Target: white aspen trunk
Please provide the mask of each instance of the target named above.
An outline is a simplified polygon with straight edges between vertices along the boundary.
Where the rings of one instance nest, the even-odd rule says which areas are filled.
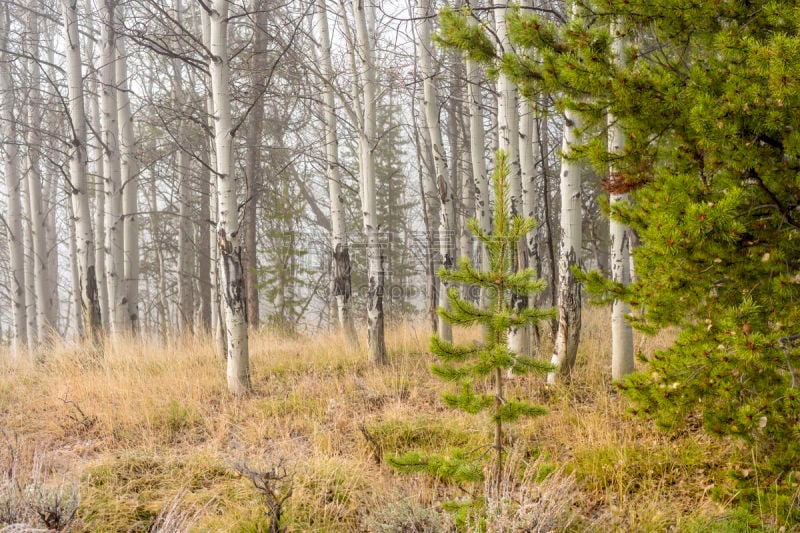
[[[344,204],[344,198],[341,191],[341,178],[339,170],[337,122],[333,83],[334,75],[331,59],[331,44],[328,24],[326,0],[317,0],[320,45],[318,50],[322,73],[326,81],[323,90],[325,139],[326,145],[326,171],[330,204],[331,228],[331,259],[333,283],[332,295],[335,299],[338,322],[349,345],[355,347],[358,343],[351,310],[351,272],[349,251],[347,239]]]
[[[69,245],[70,269],[72,285],[70,302],[72,309],[72,323],[75,330],[75,338],[85,338],[84,324],[83,317],[81,313],[82,303],[82,296],[80,290],[80,274],[78,266],[77,241],[77,234],[75,224],[68,224],[69,228]],[[70,220],[74,219],[72,212],[72,207],[70,203],[68,210],[70,216]]]
[[[21,202],[21,182],[18,164],[18,142],[14,112],[14,88],[10,70],[11,58],[8,52],[9,14],[7,4],[0,16],[0,84],[0,126],[2,130],[4,162],[4,173],[8,203],[6,231],[9,245],[10,277],[14,327],[13,348],[15,353],[21,352],[21,348],[27,344],[27,323],[26,314],[24,257]]]
[[[623,300],[615,299],[612,306],[612,379],[616,381],[633,372],[634,368],[634,357],[632,328],[624,316],[630,312],[630,306]],[[628,228],[613,217],[610,221],[610,267],[612,280],[623,284],[631,282],[630,261],[630,241]],[[613,160],[614,156],[622,155],[625,149],[626,139],[624,131],[613,115],[608,113],[608,150],[612,159],[609,168],[609,202],[612,209],[615,204],[628,202],[629,198],[624,185],[624,177],[617,171]],[[612,22],[610,29],[613,40],[612,47],[612,54],[615,62],[620,65],[624,65],[624,40],[616,23]]]
[[[561,233],[559,257],[558,307],[559,311],[558,329],[556,334],[552,363],[559,365],[561,374],[568,377],[575,362],[580,337],[581,321],[581,297],[580,288],[572,271],[573,267],[580,264],[580,256],[582,247],[581,184],[581,167],[579,163],[570,159],[572,146],[578,142],[577,130],[579,126],[579,116],[570,109],[564,111],[560,191],[561,197]],[[555,383],[556,373],[549,373],[547,379],[548,383]]]
[[[520,160],[518,99],[516,86],[510,78],[501,72],[497,82],[497,92],[498,148],[506,153],[509,166],[509,213],[511,217],[523,214],[522,190]],[[511,49],[507,31],[506,17],[507,9],[506,4],[497,4],[494,12],[496,36],[504,52]],[[508,348],[516,353],[527,354],[529,350],[528,336],[525,328],[511,327],[508,334]],[[514,263],[515,270],[527,267],[524,241],[516,245],[516,259]],[[527,296],[515,294],[511,296],[513,309],[520,310],[527,307]]]
[[[116,71],[116,34],[114,26],[115,20],[116,0],[103,0],[101,12],[101,40],[102,46],[100,71],[101,75],[101,120],[103,148],[103,160],[106,201],[106,265],[109,305],[109,324],[113,335],[119,334],[124,327],[127,305],[122,285],[123,267],[123,241],[121,179]]]
[[[198,273],[198,286],[200,325],[203,332],[211,333],[212,317],[212,272],[215,276],[216,269],[214,264],[211,260],[211,239],[209,228],[215,229],[211,222],[212,212],[210,203],[211,199],[210,174],[202,167],[198,178],[199,216],[200,223],[196,228],[198,255],[197,265]],[[206,143],[202,143],[200,154],[201,161],[208,161],[209,148]],[[216,209],[214,209],[214,217],[216,220]]]
[[[38,343],[44,343],[53,332],[52,327],[49,297],[49,283],[47,241],[47,222],[39,157],[38,151],[43,144],[39,131],[42,121],[39,67],[35,59],[39,54],[39,22],[35,11],[29,11],[26,22],[31,45],[27,68],[30,80],[28,117],[30,126],[27,136],[28,174],[28,191],[29,197],[34,266],[33,272],[37,315],[36,319]]]
[[[229,4],[227,0],[215,0],[211,3],[210,22],[210,51],[209,70],[211,74],[211,84],[215,113],[215,139],[217,163],[217,182],[219,205],[219,217],[217,225],[217,239],[219,253],[227,343],[227,378],[229,391],[238,396],[248,392],[251,386],[250,377],[244,277],[242,265],[242,248],[240,244],[236,183],[233,172],[233,138],[229,70],[229,55],[227,33]]]
[[[221,358],[227,358],[227,343],[224,324],[225,320],[221,292],[219,249],[217,242],[217,227],[220,219],[219,214],[218,176],[216,170],[210,170],[208,179],[210,188],[209,203],[209,210],[214,223],[209,227],[210,249],[210,269],[209,274],[211,298],[211,326],[216,352]],[[211,25],[210,16],[206,9],[200,9],[201,30],[204,44],[210,48],[211,44]],[[206,99],[206,109],[208,120],[208,127],[211,132],[215,132],[215,112],[213,95],[209,93]],[[217,169],[216,145],[215,136],[212,135],[208,144],[208,164],[210,169]],[[212,82],[210,74],[207,78],[207,83],[210,88]]]
[[[475,215],[476,197],[477,190],[472,170],[470,122],[464,102],[467,97],[465,93],[465,86],[468,82],[462,57],[458,55],[457,60],[454,83],[453,96],[457,103],[455,110],[461,138],[459,149],[458,173],[460,180],[459,236],[459,246],[460,256],[468,256],[473,263],[476,259],[474,247],[475,240],[466,222]],[[471,301],[478,301],[478,295],[466,294],[467,298]],[[471,291],[471,287],[464,290]]]
[[[58,189],[53,179],[47,181],[44,197],[46,202],[45,213],[45,233],[47,270],[48,274],[47,287],[48,294],[47,301],[48,323],[55,332],[64,333],[61,328],[60,305],[58,282],[59,278],[58,257],[58,246],[56,238],[56,212],[61,210],[56,195]]]
[[[30,198],[30,184],[28,179],[23,179],[20,184],[21,200],[23,211],[22,219],[23,227],[24,274],[25,289],[27,346],[30,353],[34,353],[38,345],[37,313],[37,304],[35,286],[35,262],[32,229],[32,220]],[[24,124],[28,122],[26,110],[23,108],[20,113],[20,122]],[[29,169],[25,169],[25,174],[29,174]]]
[[[156,326],[162,339],[166,339],[172,326],[170,319],[166,295],[167,294],[165,282],[166,277],[164,263],[163,251],[161,246],[156,246],[154,251],[157,275],[155,280],[156,290]],[[162,242],[162,233],[161,216],[158,209],[156,189],[157,185],[156,180],[151,180],[150,186],[147,191],[147,196],[148,208],[151,214],[149,218],[149,229],[155,243]]]
[[[427,129],[433,161],[436,189],[440,205],[440,223],[438,235],[438,241],[441,266],[451,270],[455,265],[455,235],[453,230],[455,222],[455,212],[452,187],[452,183],[448,183],[447,161],[443,143],[438,111],[438,98],[433,76],[430,12],[430,4],[428,0],[421,0],[419,5],[417,30],[419,40],[418,45],[420,74],[423,80],[423,103]],[[440,316],[437,323],[437,333],[443,340],[452,340],[452,326]],[[440,278],[438,293],[439,306],[448,309],[447,284]]]
[[[437,331],[439,322],[436,310],[438,302],[438,292],[436,271],[437,255],[436,242],[439,230],[440,217],[439,215],[440,207],[434,179],[434,173],[427,124],[424,113],[418,115],[416,108],[416,93],[411,103],[412,109],[412,116],[420,116],[419,125],[415,125],[414,132],[419,169],[419,184],[420,194],[423,200],[423,219],[426,231],[426,287],[427,295],[426,302],[431,320],[432,331]]]
[[[103,154],[104,150],[100,142],[96,142],[91,149],[94,174],[91,186],[95,202],[94,223],[95,236],[96,242],[94,248],[98,294],[98,301],[104,330],[109,330],[109,312],[108,287],[106,275],[106,231],[105,227],[106,211],[106,193],[104,189],[104,159]],[[92,129],[99,134],[102,130],[100,119],[99,101],[100,97],[100,87],[96,72],[91,77],[92,90],[89,99],[88,119],[92,125]],[[92,40],[89,40],[87,52],[90,58],[94,58]]]
[[[491,233],[492,225],[492,217],[489,199],[489,179],[486,166],[485,149],[485,134],[482,107],[482,100],[480,83],[481,77],[480,69],[474,61],[467,59],[466,64],[466,70],[468,82],[468,92],[470,135],[470,146],[472,173],[476,193],[475,214],[481,230],[487,234]],[[490,266],[488,252],[484,244],[479,242],[480,265],[482,270],[488,270]],[[479,303],[481,308],[487,308],[489,303],[488,292],[484,287],[480,289]],[[484,327],[484,340],[488,331]]]
[[[59,254],[56,231],[56,213],[64,208],[58,198],[58,192],[64,190],[57,178],[60,174],[61,165],[48,159],[44,163],[45,175],[50,176],[46,184],[46,234],[47,244],[49,284],[49,322],[54,329],[58,330],[61,318],[59,291]],[[56,113],[47,113],[43,122],[48,131],[59,131],[63,139],[65,131],[63,115]],[[48,69],[50,79],[56,79],[58,75],[55,65],[55,51],[52,46],[48,46],[46,52],[48,60],[51,64]],[[68,210],[64,211],[65,220],[70,220]],[[59,143],[60,141],[53,139],[48,143]],[[46,102],[52,102],[55,98],[49,97]],[[47,32],[47,36],[48,40],[51,32]],[[70,315],[67,313],[67,323]],[[66,326],[62,331],[66,333]]]
[[[363,223],[366,238],[368,270],[368,300],[367,304],[369,361],[374,364],[387,364],[387,359],[384,335],[383,290],[384,282],[383,257],[379,235],[376,200],[375,164],[373,151],[376,144],[377,115],[376,107],[377,76],[373,57],[374,45],[368,31],[368,18],[372,20],[372,14],[367,12],[375,7],[366,4],[367,0],[355,0],[354,5],[356,29],[356,38],[362,83],[363,109],[359,140],[359,152],[361,164],[361,178],[360,187],[362,203]]]
[[[177,147],[177,162],[179,217],[178,245],[179,249],[178,282],[179,301],[178,306],[178,327],[181,332],[191,332],[193,328],[194,310],[194,256],[192,243],[193,227],[191,216],[191,206],[193,202],[189,154],[183,145],[187,143],[185,134],[186,128],[186,119],[179,118],[177,141],[182,146]],[[173,75],[173,96],[176,109],[182,109],[186,102],[183,91],[183,80],[180,61],[172,59]],[[176,1],[176,15],[180,21],[181,3]]]
[[[139,329],[139,244],[138,205],[139,171],[136,155],[136,144],[130,100],[127,93],[129,89],[125,38],[117,35],[116,44],[116,74],[118,90],[118,120],[120,128],[120,162],[122,186],[123,272],[123,281],[122,286],[125,299],[125,327],[132,333],[137,333]],[[121,8],[118,8],[118,20],[122,17]]]
[[[522,188],[522,202],[523,216],[535,219],[537,203],[536,186],[537,173],[536,162],[540,150],[538,126],[533,107],[526,102],[522,102],[523,112],[521,117],[520,146],[520,163],[522,178],[521,182]],[[527,233],[524,240],[524,244],[520,243],[518,254],[525,255],[520,266],[528,267],[537,264],[537,252],[536,229]],[[528,328],[524,338],[523,344],[527,344],[527,353],[531,353],[531,333],[535,333],[538,340],[538,326],[534,328]],[[530,300],[526,297],[525,306],[530,305]]]
[[[101,326],[94,261],[94,238],[91,223],[86,172],[87,159],[86,146],[86,122],[82,81],[80,49],[78,27],[77,0],[62,0],[67,60],[67,75],[70,117],[71,118],[70,161],[70,173],[69,188],[76,231],[76,251],[79,276],[79,289],[81,296],[81,312],[83,319],[85,336],[98,345]]]

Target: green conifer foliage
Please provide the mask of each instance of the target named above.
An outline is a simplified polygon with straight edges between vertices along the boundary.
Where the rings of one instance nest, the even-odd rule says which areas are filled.
[[[555,310],[530,308],[519,311],[512,309],[511,294],[536,294],[544,288],[544,282],[537,279],[532,268],[514,271],[512,260],[516,255],[516,245],[534,226],[534,220],[520,216],[509,218],[506,155],[498,151],[496,170],[493,175],[495,194],[495,211],[494,228],[491,234],[483,233],[475,219],[468,221],[470,230],[487,247],[491,267],[486,271],[477,270],[467,257],[462,257],[456,270],[440,269],[438,275],[449,282],[487,288],[491,296],[489,306],[483,309],[461,298],[455,286],[448,291],[451,309],[438,308],[439,314],[452,325],[464,327],[479,325],[486,327],[488,332],[487,341],[482,345],[457,345],[433,335],[430,348],[440,361],[432,367],[432,373],[441,379],[458,385],[458,392],[444,394],[443,399],[448,406],[473,414],[488,412],[494,425],[495,476],[499,476],[502,470],[504,434],[503,425],[527,416],[545,415],[546,408],[521,400],[509,400],[504,397],[504,380],[508,370],[518,375],[533,373],[543,375],[554,369],[552,365],[510,351],[507,346],[508,329],[555,318]],[[415,452],[388,458],[390,464],[401,470],[424,471],[441,478],[457,481],[477,481],[482,479],[482,469],[462,451],[446,458],[424,456]]]
[[[634,307],[633,326],[650,332],[672,325],[681,329],[677,341],[666,350],[642,356],[647,365],[623,384],[638,413],[654,417],[661,426],[673,430],[689,418],[700,416],[708,433],[734,437],[747,444],[742,460],[757,466],[759,474],[745,479],[740,495],[755,494],[753,487],[769,487],[773,493],[796,494],[800,448],[800,208],[800,1],[578,0],[569,24],[554,24],[548,17],[519,12],[510,14],[507,27],[516,52],[497,57],[485,35],[472,26],[471,18],[451,11],[444,16],[442,41],[512,75],[524,96],[552,95],[558,107],[578,110],[583,118],[585,146],[575,152],[588,158],[601,174],[612,160],[616,176],[605,184],[608,191],[631,191],[631,204],[616,206],[610,214],[635,229],[642,243],[634,252],[638,282],[626,288],[592,273],[585,275],[585,287],[605,299],[624,298]],[[624,154],[610,154],[603,134],[607,115],[613,115],[627,135]],[[626,62],[612,62],[610,28],[612,20],[629,42]],[[792,506],[774,506],[780,515]]]
[[[517,52],[493,60],[518,81],[522,93],[531,98],[541,91],[553,95],[559,107],[578,109],[584,119],[586,144],[581,151],[601,173],[612,158],[617,174],[606,185],[607,191],[631,191],[631,203],[615,207],[611,215],[633,227],[642,243],[634,252],[638,282],[628,287],[610,283],[596,273],[585,275],[586,287],[607,299],[620,296],[634,307],[633,325],[647,332],[677,325],[681,332],[676,342],[666,350],[643,355],[646,366],[622,385],[639,413],[654,417],[662,427],[673,429],[689,417],[700,416],[708,433],[735,437],[748,444],[742,459],[759,467],[759,476],[750,476],[748,484],[798,491],[796,475],[800,456],[800,233],[800,1],[581,0],[575,18],[565,26],[519,12],[509,16],[509,32]],[[451,44],[483,58],[489,56],[483,38],[465,29],[469,20],[450,13]],[[609,112],[621,123],[628,140],[624,154],[609,154],[602,132]],[[628,36],[627,62],[622,66],[611,61],[609,28],[611,20]]]

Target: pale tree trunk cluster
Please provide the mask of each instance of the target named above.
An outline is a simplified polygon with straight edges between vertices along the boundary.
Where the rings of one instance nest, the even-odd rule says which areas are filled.
[[[82,335],[98,348],[139,332],[210,334],[217,353],[226,360],[229,391],[240,396],[251,388],[247,328],[264,326],[284,333],[319,327],[328,319],[340,329],[348,346],[358,348],[357,324],[366,324],[368,360],[380,365],[388,362],[383,328],[393,319],[410,317],[395,310],[427,307],[433,327],[443,339],[453,338],[449,324],[435,316],[436,307],[447,307],[447,286],[435,276],[439,267],[452,268],[462,255],[487,269],[488,256],[466,228],[472,217],[485,232],[491,232],[493,208],[538,219],[539,227],[516,244],[514,268],[534,267],[551,287],[535,302],[524,294],[513,297],[515,310],[531,305],[558,305],[552,359],[567,376],[575,365],[581,324],[581,293],[572,268],[606,264],[613,279],[627,284],[632,274],[630,251],[633,236],[615,221],[599,230],[598,203],[572,148],[581,141],[581,117],[572,109],[552,114],[554,95],[539,94],[530,103],[503,72],[491,80],[477,63],[433,44],[438,5],[426,0],[408,6],[410,34],[371,0],[301,3],[158,0],[61,0],[59,11],[34,0],[29,7],[4,3],[0,41],[0,113],[7,215],[3,217],[7,249],[5,320],[18,350],[40,350],[52,335]],[[623,301],[613,303],[613,377],[617,380],[632,370],[632,336]],[[489,178],[495,149],[505,150],[510,169],[508,206],[491,206]],[[491,31],[498,54],[511,51],[506,25],[507,5],[471,6]],[[509,333],[509,348],[525,355],[539,349],[539,331],[514,330]],[[625,133],[612,115],[608,116],[609,153],[625,151]],[[623,38],[612,30],[617,61],[623,61]],[[628,200],[624,190],[612,190],[611,207]],[[484,290],[464,297],[485,306],[489,295]],[[73,269],[58,273],[59,253],[69,261]],[[609,184],[620,175],[611,158]],[[540,9],[540,4],[525,0],[523,9]],[[399,49],[414,52],[399,60]]]

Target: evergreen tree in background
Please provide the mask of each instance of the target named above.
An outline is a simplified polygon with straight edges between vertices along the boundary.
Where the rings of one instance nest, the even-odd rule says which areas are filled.
[[[521,400],[510,400],[504,397],[505,374],[510,371],[518,375],[533,373],[543,375],[552,370],[553,366],[510,351],[507,346],[508,329],[554,318],[555,310],[530,308],[517,311],[511,305],[511,294],[536,294],[544,288],[544,282],[535,278],[535,272],[531,268],[515,271],[513,261],[516,257],[516,247],[522,237],[534,227],[534,220],[518,216],[508,218],[509,208],[506,155],[498,151],[496,170],[493,176],[496,206],[493,233],[482,232],[475,218],[468,222],[470,231],[485,245],[490,258],[490,268],[486,271],[476,270],[467,256],[461,258],[457,270],[440,269],[438,275],[449,282],[487,288],[491,297],[488,307],[480,308],[460,297],[458,288],[452,287],[448,292],[451,309],[438,308],[439,314],[452,325],[466,327],[481,325],[489,331],[484,345],[458,345],[444,340],[434,333],[430,349],[440,361],[432,367],[432,373],[444,381],[458,384],[461,391],[442,395],[447,406],[473,414],[488,412],[495,427],[494,438],[495,464],[492,472],[496,480],[501,477],[504,452],[504,424],[512,423],[522,418],[546,414],[546,408]],[[483,477],[481,467],[469,459],[466,451],[457,451],[451,457],[425,456],[415,452],[389,458],[390,464],[403,471],[424,471],[441,478],[457,481],[480,481]]]
[[[389,102],[378,108],[379,141],[375,153],[375,166],[377,183],[376,200],[378,217],[382,224],[385,246],[383,251],[386,265],[385,278],[385,308],[386,318],[391,321],[412,315],[415,310],[413,303],[409,298],[409,288],[413,286],[416,273],[418,269],[410,250],[411,208],[414,204],[409,200],[408,191],[409,185],[405,165],[407,140],[403,135],[403,129],[397,117],[403,116],[401,106],[393,102],[393,95],[389,94]]]
[[[411,229],[413,225],[411,218],[413,204],[408,198],[409,186],[404,162],[408,143],[398,118],[402,115],[400,106],[394,103],[391,95],[377,107],[378,141],[375,151],[376,193],[376,205],[380,227],[380,237],[385,270],[384,301],[384,313],[389,321],[407,317],[416,310],[412,297],[414,284],[418,279],[419,266],[413,252]],[[343,177],[343,193],[348,195],[346,221],[349,235],[353,236],[350,248],[354,309],[360,309],[366,305],[367,288],[366,249],[362,235],[361,207],[356,179],[358,149],[354,139],[343,138],[342,163],[353,170]]]
[[[308,301],[308,295],[304,293],[308,287],[309,275],[311,271],[306,262],[307,245],[303,243],[303,234],[298,224],[306,207],[302,197],[290,181],[293,179],[287,174],[296,171],[291,166],[275,177],[277,182],[274,188],[268,192],[270,211],[270,217],[266,220],[267,226],[264,236],[267,254],[259,277],[264,280],[260,287],[267,301],[271,303],[266,312],[268,323],[280,331],[289,334],[296,332],[298,323],[304,312]]]

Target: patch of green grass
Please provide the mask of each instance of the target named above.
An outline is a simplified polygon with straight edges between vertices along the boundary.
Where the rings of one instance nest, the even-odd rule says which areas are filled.
[[[207,502],[219,494],[229,492],[226,487],[242,484],[240,479],[215,458],[198,453],[185,458],[165,457],[140,450],[128,455],[116,457],[87,469],[81,483],[79,515],[85,531],[109,532],[128,531],[146,531],[166,502],[184,488],[191,491],[193,499],[199,503]]]
[[[446,448],[467,448],[471,446],[477,447],[490,442],[490,436],[465,427],[456,420],[448,420],[443,418],[420,417],[408,420],[394,420],[374,422],[368,425],[367,429],[380,445],[383,453],[394,454],[401,453],[411,450],[431,450],[439,452]]]
[[[659,486],[671,486],[686,482],[688,472],[697,474],[697,483],[705,483],[705,472],[714,459],[711,455],[712,451],[702,443],[694,440],[685,440],[678,445],[666,441],[660,442],[639,443],[635,445],[620,444],[600,446],[593,448],[584,448],[577,450],[572,465],[579,481],[592,490],[601,493],[611,492],[621,497]]]
[[[279,418],[290,417],[300,415],[317,415],[324,412],[325,404],[320,398],[310,398],[301,394],[291,393],[285,397],[277,398],[265,398],[253,400],[252,407],[254,410],[262,412],[267,416]]]

